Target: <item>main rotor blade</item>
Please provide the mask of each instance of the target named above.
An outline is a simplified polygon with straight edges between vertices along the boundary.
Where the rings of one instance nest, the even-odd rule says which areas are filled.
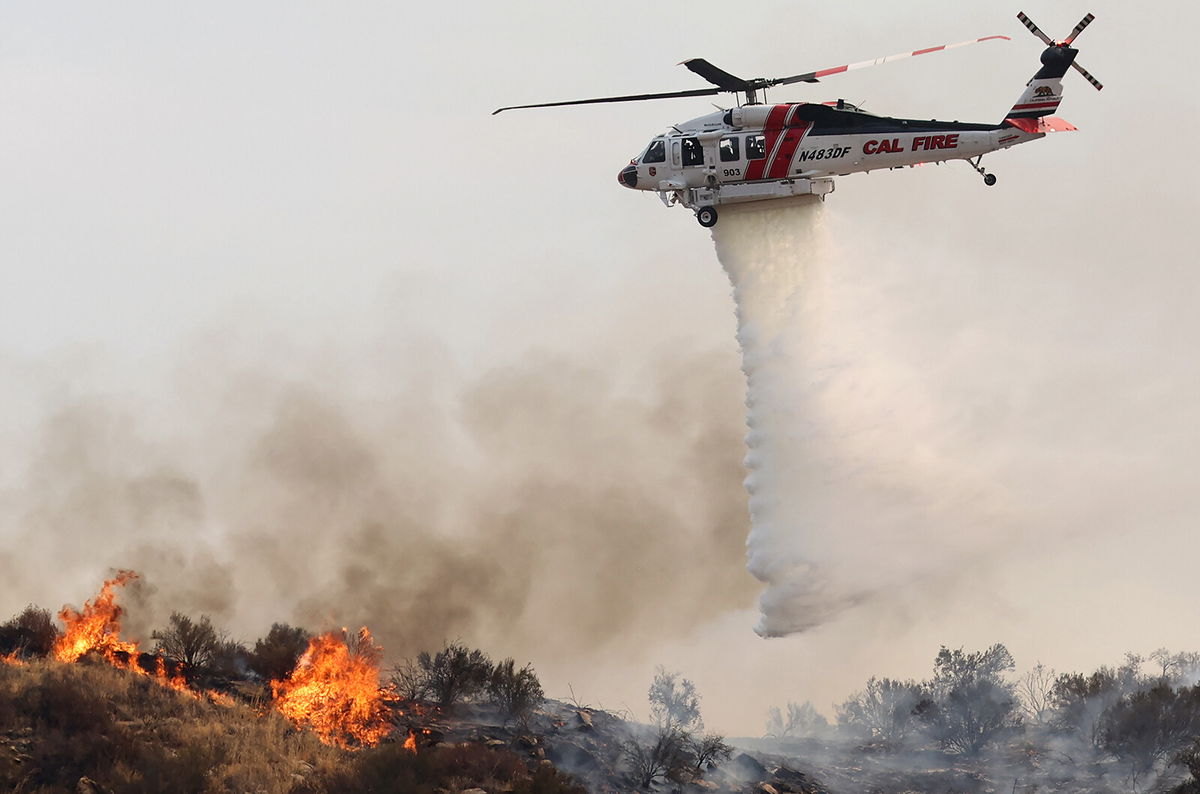
[[[834,67],[783,78],[772,79],[764,81],[765,85],[769,86],[790,84],[800,82],[817,82],[819,78],[830,75],[886,63],[902,59],[951,49],[992,40],[1011,40],[1009,36],[995,35],[956,43],[890,55],[882,58]]]
[[[1077,70],[1098,90],[1102,90],[1103,85],[1085,69],[1077,63],[1073,61],[1071,65]]]
[[[1067,39],[1063,43],[1069,46],[1075,39],[1095,18],[1092,13],[1088,13],[1077,25]]]
[[[1019,12],[1017,16],[1020,21],[1036,36],[1048,45],[1053,46],[1054,42],[1045,34],[1038,27],[1024,12]]]
[[[719,68],[714,66],[705,59],[689,59],[681,64],[704,79],[726,91],[735,92],[747,91],[751,89],[751,84],[745,80],[732,75]]]
[[[723,89],[717,88],[684,91],[633,95],[555,102],[503,107],[493,111],[492,116],[506,110],[604,103],[613,103],[683,97],[710,96],[721,93]]]

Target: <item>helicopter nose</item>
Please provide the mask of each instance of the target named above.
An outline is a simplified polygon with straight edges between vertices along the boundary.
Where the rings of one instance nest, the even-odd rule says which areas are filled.
[[[622,169],[617,176],[617,181],[624,186],[631,188],[636,188],[638,179],[637,168],[635,165],[631,164]]]

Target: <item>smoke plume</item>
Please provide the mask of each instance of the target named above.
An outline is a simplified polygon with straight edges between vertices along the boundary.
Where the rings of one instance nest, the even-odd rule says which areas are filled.
[[[74,397],[41,415],[28,442],[27,465],[3,501],[5,525],[16,530],[2,596],[10,613],[32,599],[53,607],[88,596],[111,567],[135,568],[143,577],[126,595],[131,633],[143,639],[173,611],[207,615],[237,638],[253,641],[275,620],[321,629],[368,624],[393,659],[457,639],[553,668],[601,651],[619,653],[665,635],[681,636],[752,597],[754,583],[736,564],[747,515],[740,483],[737,376],[732,351],[648,356],[630,388],[619,383],[615,362],[583,364],[558,356],[533,354],[464,382],[438,366],[416,379],[361,389],[360,369],[348,361],[322,361],[313,369],[340,375],[326,379],[288,377],[265,363],[249,374],[209,353],[202,374],[143,388],[157,410],[126,396]]]

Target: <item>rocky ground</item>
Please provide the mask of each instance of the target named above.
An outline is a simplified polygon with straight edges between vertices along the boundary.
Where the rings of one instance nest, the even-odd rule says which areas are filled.
[[[486,706],[463,706],[451,716],[415,717],[411,722],[419,746],[437,743],[475,743],[514,751],[537,763],[548,762],[578,780],[592,794],[626,794],[641,790],[622,757],[622,745],[636,735],[644,733],[648,727],[626,721],[606,711],[549,699],[524,725],[505,724],[494,709]],[[735,750],[731,759],[714,768],[705,770],[701,779],[683,785],[667,781],[655,785],[653,791],[706,792],[717,794],[832,794],[831,790],[785,759],[767,754]]]

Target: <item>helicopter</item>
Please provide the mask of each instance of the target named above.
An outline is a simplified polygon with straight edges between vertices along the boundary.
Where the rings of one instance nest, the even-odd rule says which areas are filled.
[[[492,115],[508,110],[733,94],[738,95],[738,105],[677,124],[655,138],[617,174],[618,183],[633,190],[656,191],[666,207],[680,205],[692,210],[702,227],[716,225],[719,205],[772,200],[811,194],[823,197],[835,189],[832,177],[963,159],[992,187],[998,179],[981,166],[982,155],[1076,128],[1061,118],[1051,116],[1062,100],[1062,77],[1073,67],[1099,91],[1104,86],[1075,61],[1078,50],[1070,46],[1095,17],[1089,12],[1063,40],[1052,40],[1022,12],[1016,15],[1029,31],[1047,45],[1041,56],[1041,67],[1000,123],[974,123],[899,118],[873,114],[847,102],[765,104],[767,88],[798,83],[815,83],[828,76],[893,61],[995,40],[1011,40],[1009,36],[993,35],[780,78],[742,79],[702,59],[688,59],[681,64],[716,87],[711,88],[511,106],[497,109]]]

